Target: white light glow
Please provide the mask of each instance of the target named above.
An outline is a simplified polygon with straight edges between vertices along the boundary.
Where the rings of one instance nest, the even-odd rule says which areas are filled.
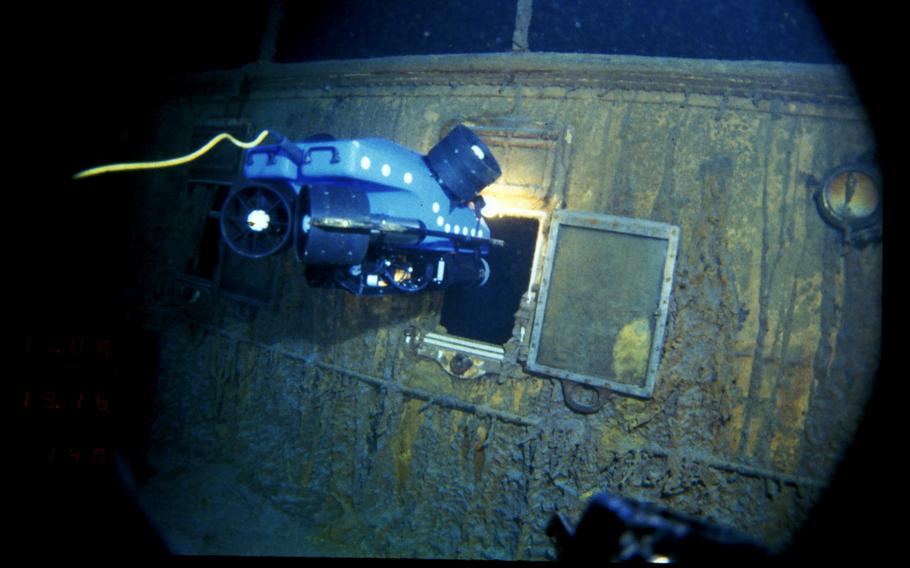
[[[411,184],[413,181],[413,176],[410,172],[406,172],[403,177],[403,181],[407,184]]]
[[[388,177],[391,173],[391,168],[388,164],[384,164],[381,168],[381,173],[384,177]]]
[[[371,167],[371,161],[369,157],[367,156],[363,156],[360,161],[360,165],[362,169],[367,170]]]
[[[269,215],[263,210],[257,209],[250,212],[247,218],[247,223],[251,230],[258,232],[262,231],[268,228],[270,220]]]
[[[486,196],[484,196],[484,205],[481,211],[481,215],[487,218],[491,218],[497,216],[501,214],[501,207],[495,198]]]
[[[438,216],[437,219],[437,225],[439,226],[443,226],[444,222],[444,218],[442,216]]]

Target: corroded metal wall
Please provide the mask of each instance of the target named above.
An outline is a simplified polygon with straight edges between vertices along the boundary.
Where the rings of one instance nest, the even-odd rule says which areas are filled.
[[[555,509],[577,518],[587,498],[601,488],[662,503],[680,511],[740,528],[775,547],[786,543],[826,484],[861,414],[878,363],[882,245],[848,248],[818,216],[808,182],[874,149],[873,137],[843,69],[821,66],[548,55],[462,56],[455,56],[254,67],[238,73],[206,75],[180,87],[157,118],[158,142],[149,155],[166,155],[189,146],[194,126],[232,119],[299,138],[322,131],[341,137],[380,136],[426,152],[451,122],[540,133],[538,150],[509,149],[503,164],[510,186],[490,189],[528,208],[577,210],[650,219],[679,225],[681,236],[662,363],[651,401],[615,396],[595,415],[576,415],[564,406],[558,382],[525,373],[515,359],[522,345],[514,339],[506,348],[514,356],[501,373],[470,380],[453,378],[433,362],[414,357],[405,342],[414,330],[438,331],[442,296],[358,298],[339,291],[308,289],[290,253],[283,261],[275,307],[238,319],[230,301],[209,295],[191,305],[165,307],[174,271],[195,254],[210,196],[187,193],[180,173],[153,174],[137,205],[136,238],[149,251],[142,264],[148,325],[160,330],[163,345],[154,458],[161,477],[198,458],[230,464],[242,484],[300,526],[276,551],[286,553],[515,558],[544,558],[551,546],[542,528]],[[209,535],[199,549],[232,552],[223,537]],[[161,481],[152,481],[158,511],[170,510]],[[564,333],[583,339],[598,322],[580,322]]]

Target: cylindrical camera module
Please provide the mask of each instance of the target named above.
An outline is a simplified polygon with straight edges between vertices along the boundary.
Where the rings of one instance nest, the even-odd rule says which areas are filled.
[[[444,263],[444,268],[440,271],[444,274],[440,286],[445,288],[453,286],[460,287],[483,287],[489,279],[490,271],[490,266],[484,258],[463,254],[447,254],[440,257],[440,262]]]
[[[427,165],[442,185],[457,201],[464,202],[472,199],[501,175],[500,167],[492,153],[476,134],[463,125],[459,124],[435,146],[430,151],[425,158]]]

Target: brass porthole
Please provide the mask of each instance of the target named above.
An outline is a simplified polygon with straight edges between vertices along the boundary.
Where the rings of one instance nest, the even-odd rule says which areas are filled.
[[[852,165],[837,168],[830,172],[816,194],[815,198],[820,214],[827,223],[844,231],[848,240],[853,241],[859,238],[864,241],[879,236],[882,206],[881,176],[873,169],[863,166]]]

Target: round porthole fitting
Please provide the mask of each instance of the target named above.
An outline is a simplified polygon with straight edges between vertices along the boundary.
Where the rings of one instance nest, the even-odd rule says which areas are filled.
[[[820,214],[828,224],[844,231],[845,240],[852,244],[860,244],[879,238],[881,233],[882,203],[882,186],[880,174],[867,166],[859,165],[849,165],[836,168],[830,172],[815,194],[815,198]]]

